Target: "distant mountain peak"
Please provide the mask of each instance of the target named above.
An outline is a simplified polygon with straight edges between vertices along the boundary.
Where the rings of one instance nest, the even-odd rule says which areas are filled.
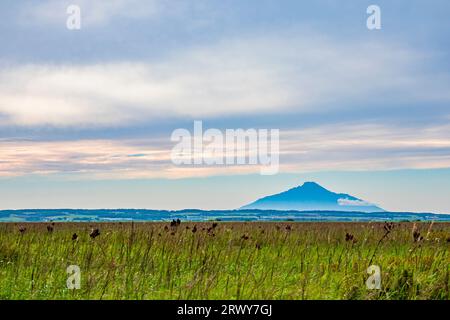
[[[313,181],[306,181],[308,182],[304,182],[301,186],[298,187],[317,187],[324,188],[321,186],[317,183]]]
[[[241,208],[242,209],[278,210],[298,210],[303,211],[314,210],[347,211],[376,212],[382,212],[384,210],[370,203],[345,193],[335,193],[326,189],[317,183],[312,181],[308,181],[298,186],[281,193],[264,197],[252,203]]]
[[[316,182],[308,181],[309,182],[304,182],[303,184],[293,188],[293,189],[290,190],[305,190],[307,189],[312,190],[329,191],[317,183]]]

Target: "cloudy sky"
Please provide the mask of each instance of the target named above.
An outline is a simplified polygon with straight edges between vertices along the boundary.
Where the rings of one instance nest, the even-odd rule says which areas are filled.
[[[104,207],[233,209],[262,196],[284,190],[311,179],[332,190],[352,194],[390,210],[450,213],[450,21],[450,3],[445,0],[352,1],[322,0],[313,2],[261,0],[250,1],[112,0],[108,1],[66,0],[21,1],[3,0],[0,8],[0,208],[97,208]],[[232,129],[280,129],[280,174],[262,177],[258,166],[178,167],[171,162],[171,134],[177,127],[192,130],[194,120],[202,120],[205,128]],[[382,30],[368,30],[366,9],[371,3],[381,7]],[[73,3],[81,8],[81,30],[67,30],[67,7]]]

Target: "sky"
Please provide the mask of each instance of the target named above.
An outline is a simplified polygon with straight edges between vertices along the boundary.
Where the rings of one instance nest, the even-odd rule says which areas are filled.
[[[315,181],[332,191],[348,193],[392,211],[404,211],[450,213],[450,18],[450,4],[447,0],[347,1],[318,0],[313,2],[261,0],[255,1],[222,0],[164,1],[113,0],[109,1],[67,0],[21,1],[5,0],[0,3],[0,209],[35,208],[74,208],[235,209],[268,194],[277,193],[307,181]],[[279,129],[279,174],[263,176],[256,165],[214,166],[177,166],[171,160],[171,133],[180,127],[192,131],[195,120],[202,121],[205,128],[230,129]],[[368,5],[379,5],[381,12],[381,30],[369,30],[366,25]],[[81,29],[69,30],[66,25],[69,5],[77,5],[81,10]]]

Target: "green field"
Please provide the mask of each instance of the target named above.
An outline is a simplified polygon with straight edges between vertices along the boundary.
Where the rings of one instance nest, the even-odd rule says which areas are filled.
[[[449,299],[450,274],[450,223],[396,223],[392,225],[381,223],[219,223],[183,223],[173,226],[167,223],[82,223],[32,224],[6,223],[0,224],[0,299],[387,299]],[[366,285],[368,265],[378,265],[381,269],[381,290],[368,290]],[[81,271],[80,289],[71,290],[66,287],[68,265],[78,265]],[[94,238],[89,235],[97,227],[101,235]]]

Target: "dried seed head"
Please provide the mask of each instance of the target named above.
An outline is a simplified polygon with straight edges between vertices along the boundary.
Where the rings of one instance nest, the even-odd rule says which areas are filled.
[[[246,240],[250,239],[249,238],[249,236],[245,234],[241,237],[241,239]]]
[[[394,227],[395,226],[393,222],[385,222],[384,227],[384,229],[386,233],[390,233],[391,231]]]
[[[100,235],[100,230],[97,228],[93,229],[92,229],[89,235],[90,235],[91,238],[94,239]]]

